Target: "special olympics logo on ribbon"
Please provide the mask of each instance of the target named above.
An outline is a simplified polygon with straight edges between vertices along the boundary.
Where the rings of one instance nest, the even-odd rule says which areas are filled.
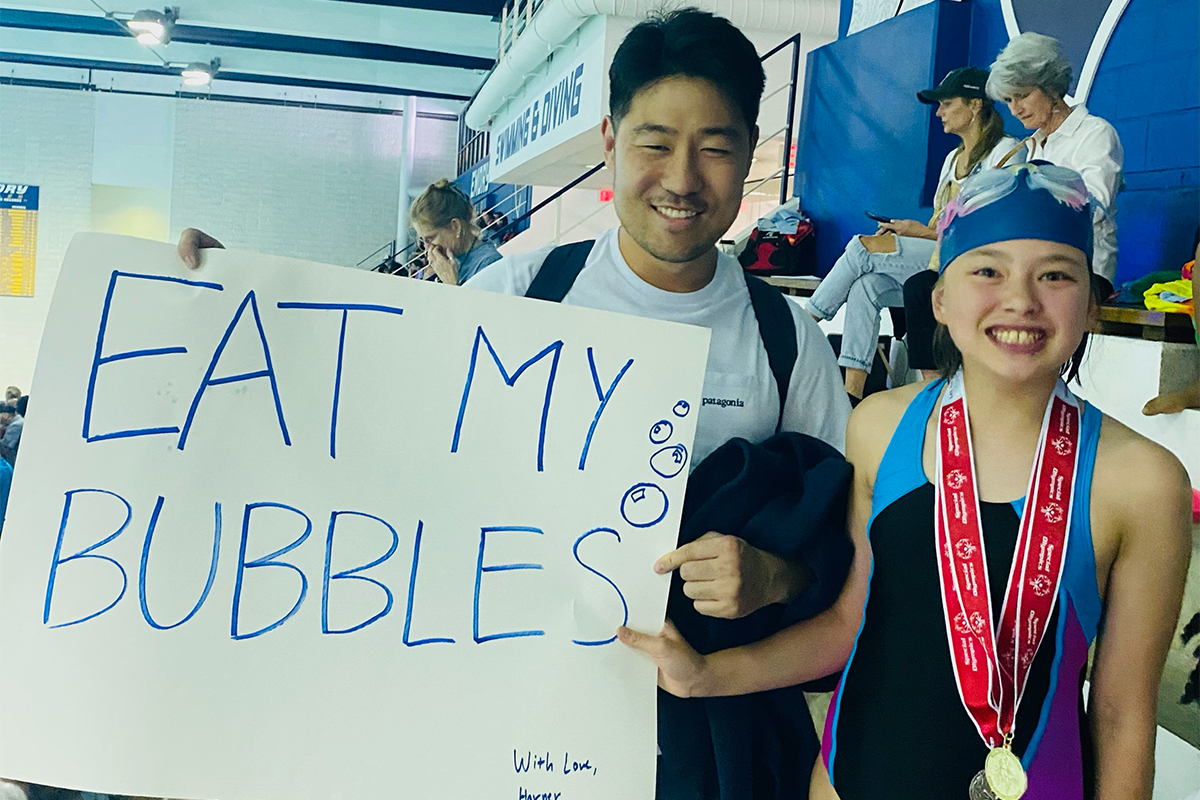
[[[970,634],[972,631],[971,625],[965,612],[959,612],[954,619],[954,625],[955,629],[959,634],[964,635]]]
[[[971,627],[977,635],[981,635],[986,628],[987,622],[983,615],[979,612],[973,612],[970,618]]]
[[[1059,436],[1052,440],[1051,444],[1059,456],[1068,456],[1072,454],[1073,450],[1073,444],[1069,437],[1063,436]]]
[[[958,490],[966,483],[966,476],[961,470],[955,469],[950,472],[947,477],[947,483],[951,489]]]
[[[1062,521],[1064,517],[1063,508],[1058,503],[1051,502],[1041,508],[1041,513],[1047,522],[1051,524],[1056,524]]]
[[[977,550],[975,544],[965,537],[957,541],[955,545],[955,552],[958,557],[963,560],[967,560],[973,556]]]
[[[953,424],[958,420],[959,414],[958,410],[953,407],[948,407],[943,413],[943,419],[948,424]]]
[[[1048,576],[1039,573],[1030,583],[1030,587],[1037,596],[1044,597],[1049,594],[1051,587],[1051,582]]]

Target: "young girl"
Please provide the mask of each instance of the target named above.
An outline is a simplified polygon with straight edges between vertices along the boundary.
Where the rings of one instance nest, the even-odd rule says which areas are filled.
[[[1060,376],[1075,374],[1095,301],[1091,292],[1091,223],[1086,188],[1077,174],[1060,166],[1019,165],[970,177],[943,217],[940,251],[941,276],[934,295],[944,379],[871,396],[850,417],[846,453],[856,470],[849,525],[857,558],[841,597],[828,612],[757,644],[700,657],[668,623],[657,637],[622,629],[619,637],[658,662],[661,687],[680,696],[738,694],[800,683],[846,667],[827,719],[823,755],[813,770],[812,798],[851,800],[1007,798],[1034,800],[1150,798],[1159,678],[1179,610],[1190,549],[1190,493],[1184,469],[1170,453],[1073,396]],[[1089,645],[1098,637],[1087,715],[1082,706]]]

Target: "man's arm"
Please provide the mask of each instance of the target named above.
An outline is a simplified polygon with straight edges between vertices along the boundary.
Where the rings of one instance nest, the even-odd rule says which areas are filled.
[[[1098,643],[1093,668],[1089,708],[1095,740],[1098,800],[1149,800],[1152,791],[1158,691],[1165,659],[1179,614],[1190,553],[1190,487],[1182,464],[1164,449],[1125,430],[1118,431],[1125,438],[1108,462],[1137,466],[1120,470],[1120,487],[1106,494],[1121,499],[1118,508],[1119,543],[1107,584],[1103,630]],[[1096,488],[1115,485],[1115,479]]]
[[[617,632],[621,641],[653,658],[659,668],[659,685],[680,697],[746,694],[802,683],[825,676],[845,665],[859,629],[866,598],[872,559],[866,529],[871,510],[874,474],[896,422],[890,409],[879,410],[886,403],[876,396],[865,401],[851,417],[847,438],[847,458],[855,468],[847,525],[855,550],[850,572],[836,603],[826,611],[756,643],[703,656],[695,652],[669,622],[658,635],[646,635],[623,627]]]

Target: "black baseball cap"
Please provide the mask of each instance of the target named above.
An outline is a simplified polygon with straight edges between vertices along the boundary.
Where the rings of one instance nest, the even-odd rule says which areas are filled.
[[[943,79],[935,89],[919,91],[916,96],[922,103],[935,104],[942,100],[954,97],[969,98],[986,98],[985,88],[989,75],[987,70],[974,67],[964,67],[952,70]]]

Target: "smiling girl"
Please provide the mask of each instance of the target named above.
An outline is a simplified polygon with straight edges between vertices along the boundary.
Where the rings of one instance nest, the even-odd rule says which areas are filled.
[[[838,603],[823,615],[754,645],[700,657],[669,624],[656,637],[621,629],[620,639],[655,658],[663,688],[680,696],[737,694],[803,682],[846,667],[827,719],[823,757],[813,770],[813,799],[949,798],[1055,800],[1151,797],[1158,683],[1180,605],[1190,548],[1190,495],[1186,473],[1174,456],[1073,395],[1065,381],[1077,371],[1095,302],[1092,287],[1092,220],[1085,186],[1077,173],[1050,165],[1019,165],[969,177],[943,217],[934,308],[940,327],[936,349],[944,379],[870,396],[850,417],[846,453],[856,472],[848,525],[857,550],[855,564]],[[1085,715],[1084,690],[1089,644],[1097,645]]]

